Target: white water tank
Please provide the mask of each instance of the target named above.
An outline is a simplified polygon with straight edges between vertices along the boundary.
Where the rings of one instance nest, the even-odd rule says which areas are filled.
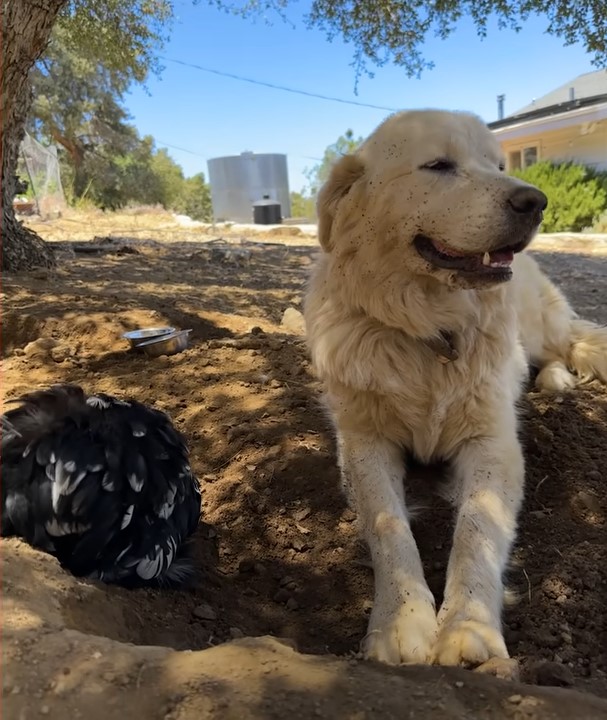
[[[267,197],[280,203],[282,218],[290,217],[291,213],[287,161],[287,156],[283,154],[258,154],[250,152],[244,152],[239,155],[208,159],[208,170],[214,218],[215,222],[228,221],[247,223],[253,223],[253,204]]]

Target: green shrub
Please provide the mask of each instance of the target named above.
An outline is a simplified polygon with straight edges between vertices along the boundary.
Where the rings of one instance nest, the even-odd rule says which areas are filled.
[[[548,206],[544,212],[544,218],[541,230],[547,232],[581,231],[593,224],[607,207],[607,189],[604,175],[584,166],[568,162],[555,164],[544,160],[521,171],[514,171],[512,174],[540,188],[548,198]]]
[[[591,232],[598,233],[603,233],[607,234],[607,210],[598,218],[595,223],[590,229]]]

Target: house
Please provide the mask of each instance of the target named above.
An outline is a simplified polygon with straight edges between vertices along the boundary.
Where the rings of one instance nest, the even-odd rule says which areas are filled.
[[[508,171],[525,168],[539,161],[571,161],[607,171],[607,69],[581,75],[550,92],[510,115],[487,124],[501,144],[506,157]],[[498,105],[501,111],[504,96],[498,96]]]

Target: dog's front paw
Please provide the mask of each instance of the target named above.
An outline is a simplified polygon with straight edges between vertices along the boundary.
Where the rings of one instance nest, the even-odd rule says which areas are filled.
[[[373,611],[369,625],[368,632],[363,642],[363,651],[366,658],[394,665],[401,664],[429,664],[432,660],[432,650],[436,641],[438,627],[434,605],[428,600],[421,598],[417,600],[409,600],[393,612]]]
[[[477,667],[492,658],[501,658],[505,659],[509,657],[503,637],[499,629],[482,622],[471,620],[458,620],[441,626],[433,652],[433,662],[440,665],[455,666]]]

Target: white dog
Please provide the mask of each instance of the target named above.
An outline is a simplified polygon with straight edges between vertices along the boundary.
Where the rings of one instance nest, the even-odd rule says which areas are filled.
[[[315,370],[325,384],[327,402],[337,430],[340,466],[372,555],[375,577],[375,600],[364,645],[366,656],[390,663],[431,663],[477,666],[492,658],[509,658],[501,630],[502,577],[514,535],[523,492],[524,462],[518,437],[516,404],[526,379],[529,362],[539,368],[538,386],[558,392],[595,377],[607,382],[607,330],[577,318],[559,290],[544,276],[532,258],[522,252],[531,241],[541,221],[547,199],[540,190],[505,174],[501,150],[487,127],[473,115],[439,111],[413,111],[388,117],[354,155],[342,157],[318,196],[319,238],[323,251],[313,275],[305,309],[309,345]],[[443,458],[451,462],[457,516],[443,602],[438,612],[423,573],[404,498],[403,477],[407,455],[425,462]]]

